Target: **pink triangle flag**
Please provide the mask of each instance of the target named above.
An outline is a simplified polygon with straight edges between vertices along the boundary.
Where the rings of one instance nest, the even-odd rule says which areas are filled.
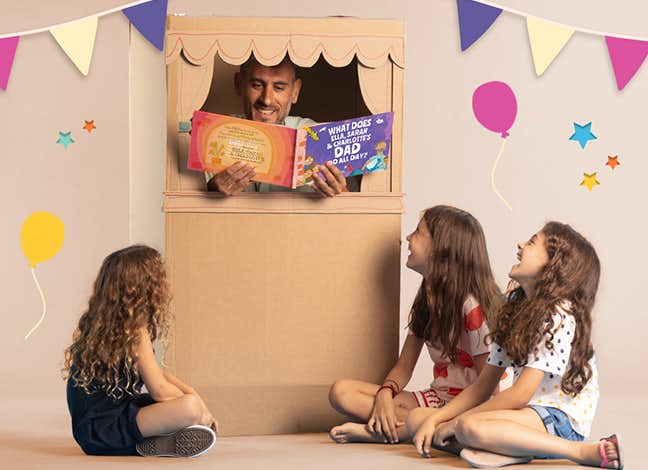
[[[11,37],[0,39],[0,88],[6,90],[16,50],[19,40],[19,36],[15,36]]]
[[[648,41],[625,39],[606,36],[605,38],[608,49],[617,84],[618,90],[622,90],[633,77],[641,66],[648,54]]]

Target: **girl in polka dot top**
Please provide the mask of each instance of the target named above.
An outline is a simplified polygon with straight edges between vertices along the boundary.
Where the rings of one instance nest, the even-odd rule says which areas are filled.
[[[330,390],[330,402],[337,410],[361,422],[349,422],[333,428],[330,433],[331,438],[338,443],[355,441],[396,443],[410,438],[404,423],[410,409],[419,408],[430,414],[446,404],[474,381],[485,364],[489,349],[485,339],[489,332],[487,321],[488,315],[498,309],[503,302],[503,297],[493,278],[482,228],[478,221],[466,211],[447,206],[435,206],[424,211],[416,230],[407,237],[410,253],[406,263],[408,267],[422,275],[423,279],[410,313],[409,332],[398,360],[380,385],[356,380],[338,380]],[[428,389],[412,392],[403,390],[409,381],[423,346],[427,348],[434,365],[434,380]]]
[[[589,434],[599,395],[596,364],[591,338],[591,314],[599,282],[600,266],[595,250],[588,241],[568,225],[550,221],[526,242],[519,244],[517,255],[519,262],[509,271],[513,286],[506,302],[498,314],[490,336],[492,340],[487,364],[476,381],[443,409],[425,420],[411,412],[407,423],[414,435],[414,444],[421,456],[429,456],[430,446],[457,453],[472,465],[485,468],[528,462],[534,458],[565,458],[581,464],[606,468],[623,468],[619,436],[613,435],[594,443],[582,442]],[[512,387],[491,398],[502,372],[507,365],[514,368],[514,383]]]

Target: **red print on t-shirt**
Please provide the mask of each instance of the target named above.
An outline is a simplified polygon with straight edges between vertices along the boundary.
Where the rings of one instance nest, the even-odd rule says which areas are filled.
[[[446,364],[442,364],[436,365],[435,363],[433,371],[434,376],[435,380],[438,377],[447,377],[448,375],[447,366]]]
[[[458,388],[449,387],[447,391],[448,394],[452,396],[456,396],[460,394],[463,390],[464,389]]]
[[[458,348],[454,358],[454,362],[464,367],[472,368],[474,365],[473,359],[471,355],[465,351]]]
[[[484,313],[480,305],[476,305],[469,313],[465,315],[464,320],[464,326],[467,331],[472,331],[476,330],[480,328],[484,321],[485,317]]]

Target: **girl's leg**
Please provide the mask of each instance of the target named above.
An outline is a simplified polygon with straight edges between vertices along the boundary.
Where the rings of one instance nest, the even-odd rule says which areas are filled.
[[[366,425],[371,415],[376,394],[379,389],[378,385],[360,381],[346,379],[337,381],[332,387],[329,393],[329,400],[331,404],[338,412],[347,415],[360,422],[348,422],[330,429],[330,437],[337,443],[356,442],[371,442],[382,443],[387,442],[385,436],[374,434]],[[401,392],[394,399],[396,407],[396,417],[399,422],[404,423],[409,411],[418,406],[411,392]],[[399,443],[408,439],[409,435],[404,424],[397,427]]]
[[[136,421],[140,431],[143,437],[147,437],[171,433],[192,425],[201,424],[210,425],[203,422],[203,412],[200,400],[194,395],[187,394],[172,400],[157,403],[141,408],[137,414]]]
[[[369,419],[372,410],[375,397],[379,387],[378,385],[366,382],[355,380],[343,379],[335,382],[329,392],[329,399],[330,403],[335,410],[356,420],[361,421],[366,423]]]
[[[485,450],[506,456],[522,456],[545,455],[557,458],[565,458],[584,465],[599,466],[601,459],[598,443],[571,441],[547,433],[546,429],[539,415],[532,408],[525,408],[518,410],[506,410],[478,413],[459,419],[456,429],[456,438],[461,445]],[[606,453],[610,461],[610,468],[618,468],[618,456],[614,443],[608,442],[604,444]]]

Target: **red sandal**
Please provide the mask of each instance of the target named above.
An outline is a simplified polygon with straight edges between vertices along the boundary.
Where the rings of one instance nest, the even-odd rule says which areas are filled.
[[[623,470],[622,449],[621,451],[620,437],[616,434],[610,435],[612,436],[601,438],[599,441],[599,453],[602,460],[600,464],[600,468],[608,468],[610,461],[607,457],[605,450],[605,442],[612,442],[616,449],[618,458],[614,460],[618,460],[618,465],[617,470]]]

